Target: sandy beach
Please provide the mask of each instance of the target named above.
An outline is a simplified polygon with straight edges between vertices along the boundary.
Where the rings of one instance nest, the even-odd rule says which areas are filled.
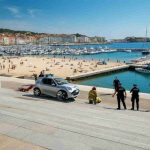
[[[19,77],[19,76],[32,77],[34,73],[35,74],[39,75],[39,74],[43,69],[45,72],[45,74],[50,74],[50,73],[60,77],[66,78],[66,77],[74,75],[78,75],[82,73],[85,73],[93,71],[100,70],[113,67],[120,66],[124,65],[124,63],[118,62],[107,61],[107,64],[103,64],[98,61],[90,60],[82,60],[67,58],[60,58],[40,57],[36,57],[32,56],[34,57],[0,57],[0,74],[3,75]]]

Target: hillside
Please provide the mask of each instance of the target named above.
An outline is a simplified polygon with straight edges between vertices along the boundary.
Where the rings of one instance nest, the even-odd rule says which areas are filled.
[[[41,34],[43,33],[39,33],[28,31],[14,30],[8,29],[0,28],[0,34],[4,33],[13,34],[18,34],[16,33],[24,34],[28,34],[33,35],[37,34]]]

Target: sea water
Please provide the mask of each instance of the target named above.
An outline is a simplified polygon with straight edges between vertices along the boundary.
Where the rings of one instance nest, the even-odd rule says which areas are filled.
[[[137,84],[140,89],[140,91],[146,93],[150,93],[150,73],[149,75],[147,74],[139,73],[135,71],[122,71],[124,72],[119,72],[107,74],[103,75],[90,78],[88,78],[85,80],[83,80],[79,81],[80,84],[85,85],[101,87],[109,88],[113,88],[113,81],[116,76],[117,76],[120,81],[122,84],[126,89],[126,90],[130,90],[132,88],[133,84]]]
[[[102,76],[97,76],[92,78],[88,78],[85,80],[79,81],[80,84],[94,86],[110,88],[113,88],[113,84],[112,83],[116,75],[118,77],[120,81],[127,90],[129,90],[131,89],[133,84],[137,84],[139,87],[141,91],[141,92],[150,93],[150,85],[149,87],[150,81],[150,75],[139,73],[135,71],[126,71],[122,72],[119,72],[106,74]],[[89,55],[83,55],[75,56],[71,55],[67,56],[67,55],[64,57],[69,57],[81,59],[92,60],[108,60],[117,61],[117,60],[129,62],[134,59],[137,59],[143,57],[142,53],[140,52],[130,52],[132,53],[126,52],[115,52],[111,53],[105,53]],[[119,43],[103,44],[85,45],[74,45],[69,47],[74,48],[101,48],[99,47],[106,48],[124,48],[128,49],[132,48],[136,48],[140,49],[145,48],[150,48],[150,42],[148,42],[146,43],[142,42],[134,43]],[[61,56],[59,57],[63,57],[65,56]]]
[[[110,53],[102,53],[98,54],[86,55],[66,55],[65,57],[68,58],[66,57],[72,58],[76,58],[84,60],[96,60],[105,61],[103,60],[108,61],[106,60],[116,61],[118,60],[122,62],[126,61],[127,62],[131,62],[129,61],[133,60],[143,57],[142,53],[140,52],[130,52],[132,53],[126,52],[114,52]],[[58,56],[60,57],[64,57],[65,56]]]
[[[142,53],[140,52],[130,52],[132,53],[126,52],[113,52],[109,53],[104,53],[88,55],[65,55],[65,57],[73,58],[83,59],[94,60],[108,60],[108,59],[113,61],[117,61],[117,60],[129,62],[134,59],[137,59],[143,57]],[[93,44],[87,45],[89,44],[81,45],[73,45],[69,46],[70,48],[81,49],[85,48],[89,49],[90,48],[94,49],[99,48],[109,48],[116,49],[123,48],[130,49],[135,48],[139,49],[146,48],[150,48],[150,42],[145,43],[143,42],[136,42],[134,43],[118,43],[102,44]],[[64,57],[64,56],[59,55],[56,57]],[[57,47],[66,47],[64,46],[54,46]]]

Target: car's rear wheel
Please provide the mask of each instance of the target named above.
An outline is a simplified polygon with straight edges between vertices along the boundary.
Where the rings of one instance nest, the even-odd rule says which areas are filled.
[[[64,91],[58,91],[57,94],[57,99],[62,100],[67,100],[67,93]]]
[[[41,94],[41,92],[39,88],[35,88],[34,91],[34,96],[40,96]]]

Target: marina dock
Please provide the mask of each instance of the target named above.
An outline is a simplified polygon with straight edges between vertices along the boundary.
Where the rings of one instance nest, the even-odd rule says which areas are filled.
[[[79,75],[75,75],[66,77],[67,80],[73,80],[71,81],[78,80],[94,76],[100,75],[107,74],[120,71],[131,70],[135,70],[133,69],[140,67],[138,68],[146,66],[145,64],[125,64],[125,65],[113,67],[112,68],[108,68],[101,70],[94,71],[80,74]]]
[[[112,72],[120,71],[123,70],[127,70],[129,67],[129,65],[121,65],[123,66],[118,66],[110,68],[108,68],[101,70],[94,71],[86,73],[84,73],[77,75],[70,76],[65,79],[69,80],[76,80],[85,78],[98,75],[106,74]]]
[[[135,51],[142,51],[140,52],[147,50],[146,48],[116,48],[117,51],[121,51],[130,50],[134,52]]]

